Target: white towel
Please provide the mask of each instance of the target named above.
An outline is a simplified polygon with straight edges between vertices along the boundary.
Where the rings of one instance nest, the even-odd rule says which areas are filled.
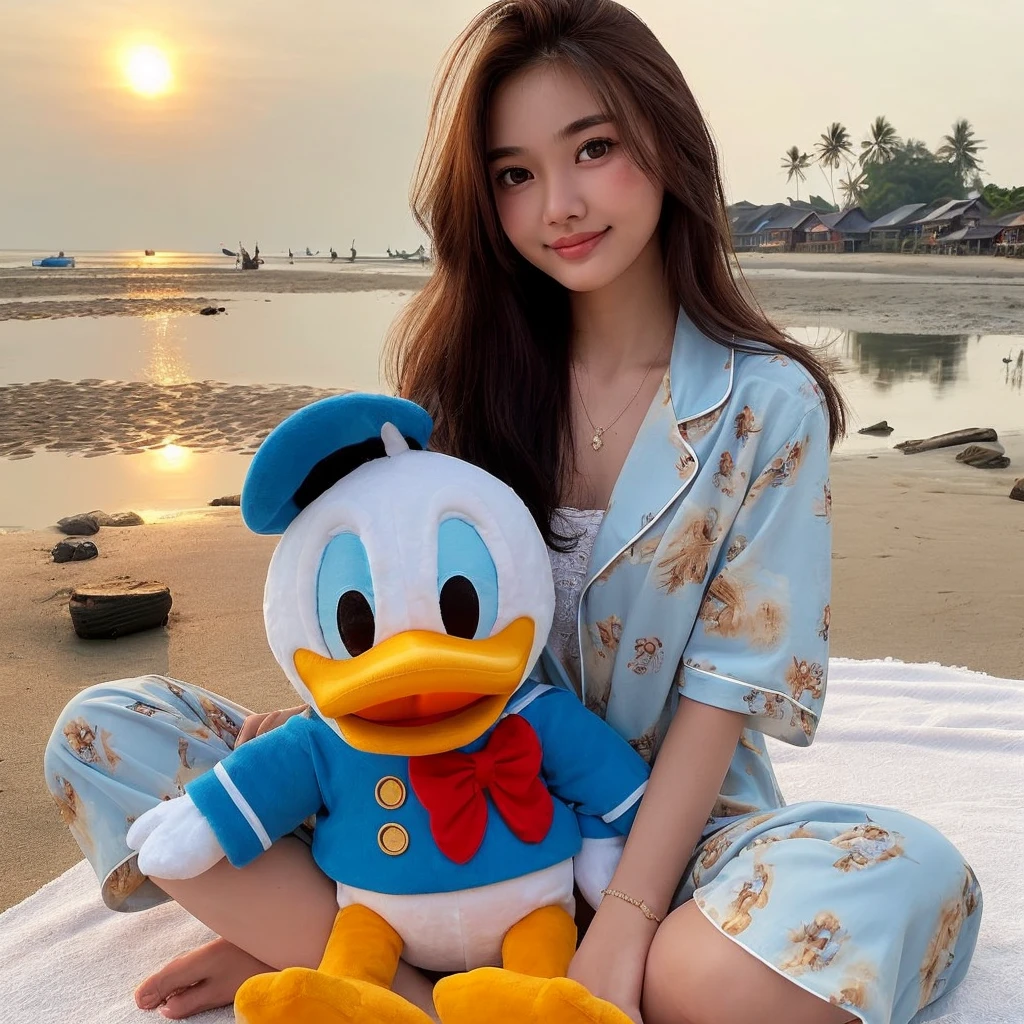
[[[885,661],[832,660],[827,710],[814,745],[808,750],[770,744],[782,788],[790,801],[817,799],[887,804],[909,810],[937,826],[961,849],[978,874],[986,903],[975,962],[965,983],[928,1014],[915,1019],[954,1024],[1020,1024],[1024,1019],[1024,910],[1018,861],[1024,850],[1024,680],[1002,680],[959,669]],[[174,905],[139,914],[115,914],[102,907],[89,866],[82,862],[0,917],[0,1019],[7,1024],[131,1024],[162,1018],[136,1009],[131,994],[138,981],[172,957],[206,940],[211,933]],[[193,1018],[206,1024],[233,1021],[229,1008]]]

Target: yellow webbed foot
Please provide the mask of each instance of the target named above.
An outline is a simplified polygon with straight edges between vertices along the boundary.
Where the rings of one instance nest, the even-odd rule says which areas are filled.
[[[287,1024],[294,1021],[303,1024],[430,1024],[430,1016],[390,990],[402,949],[402,941],[393,928],[376,913],[361,905],[351,905],[339,910],[319,969],[295,968],[254,976],[242,985],[235,997],[235,1016],[237,1024]]]
[[[434,988],[434,1003],[443,1024],[632,1024],[629,1017],[613,1005],[590,994],[583,986],[566,978],[543,979],[496,968],[481,968],[474,971],[441,979]]]
[[[432,1024],[427,1014],[389,989],[370,982],[349,978],[333,977],[323,972],[305,968],[289,968],[280,972],[257,975],[247,980],[236,994],[234,1006],[236,1024],[284,1024],[289,1021],[305,1024]]]
[[[534,911],[510,929],[502,945],[503,969],[487,967],[441,979],[434,988],[434,1003],[443,1024],[631,1024],[630,1019],[613,1005],[593,996],[581,985],[564,977],[575,950],[576,926],[571,916],[559,907],[549,906]]]

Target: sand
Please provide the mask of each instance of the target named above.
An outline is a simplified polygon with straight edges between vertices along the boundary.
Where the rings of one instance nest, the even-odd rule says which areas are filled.
[[[808,261],[795,255],[744,254],[739,261],[756,298],[777,322],[786,325],[810,325],[837,326],[847,330],[918,334],[953,334],[960,333],[1005,334],[1024,333],[1024,260],[989,257],[900,256],[892,254],[810,256]]]
[[[902,333],[1024,333],[1024,261],[990,257],[897,256],[892,254],[822,255],[743,254],[739,262],[759,303],[781,324],[841,326],[845,329]],[[47,274],[0,268],[0,319],[142,313],[168,306],[174,311],[183,297],[190,298],[187,307],[222,303],[216,296],[232,292],[294,293],[419,288],[430,272],[418,263],[388,266],[386,270],[367,265],[340,263],[327,269],[277,269],[265,267],[256,273],[214,268],[198,269],[79,270]]]
[[[305,386],[236,385],[206,381],[161,385],[139,381],[124,382],[87,379],[73,382],[54,380],[0,386],[0,458],[23,459],[42,449],[92,457],[114,453],[133,454],[174,443],[196,452],[221,451],[251,454],[271,429],[295,410],[336,392]]]
[[[0,860],[0,910],[19,901],[81,857],[43,787],[41,761],[45,741],[61,707],[78,689],[93,682],[151,672],[166,673],[215,689],[261,711],[293,703],[294,696],[265,644],[261,611],[263,577],[276,540],[252,535],[241,524],[237,508],[223,508],[128,528],[104,528],[96,538],[101,554],[95,561],[54,565],[48,553],[60,534],[44,531],[0,535],[0,700],[11,716],[0,755],[0,815],[7,839]],[[832,651],[837,656],[937,661],[1010,677],[1024,677],[1024,503],[1007,499],[1014,480],[1024,474],[1024,435],[1001,438],[1013,462],[1008,470],[980,471],[954,462],[954,449],[908,457],[893,451],[840,456],[833,465],[835,539]],[[752,284],[762,304],[784,324],[824,323],[849,329],[923,333],[1024,332],[1024,261],[914,257],[780,257],[744,258]],[[134,450],[176,434],[185,445],[245,452],[290,410],[323,394],[316,389],[240,387],[207,382],[169,387],[99,381],[54,382],[0,387],[0,457],[28,457],[35,449],[53,447],[89,454]],[[55,278],[0,270],[0,299],[11,299],[18,315],[131,315],[152,302],[214,303],[212,296],[243,290],[310,291],[415,287],[423,278],[419,268],[390,276],[359,271],[264,271],[249,275],[226,271],[91,271]],[[80,642],[71,628],[66,599],[72,586],[121,576],[165,582],[175,601],[168,628],[112,642]],[[836,276],[795,276],[792,266]],[[82,511],[69,494],[67,513]]]

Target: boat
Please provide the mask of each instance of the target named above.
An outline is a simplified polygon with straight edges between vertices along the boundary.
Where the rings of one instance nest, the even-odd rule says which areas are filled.
[[[75,268],[75,258],[64,256],[51,256],[45,258],[32,260],[33,267],[54,268]]]
[[[145,249],[144,252],[145,256],[149,257],[151,256],[155,256],[155,250],[151,249]]]
[[[264,262],[260,255],[257,241],[252,257],[240,242],[239,245],[239,256],[241,269],[246,270],[257,270]]]

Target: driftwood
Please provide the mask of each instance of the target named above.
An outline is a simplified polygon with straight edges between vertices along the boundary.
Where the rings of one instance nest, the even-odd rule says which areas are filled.
[[[998,435],[994,428],[967,428],[935,436],[925,439],[905,441],[893,446],[905,454],[913,454],[945,447],[981,442],[998,441]]]
[[[886,420],[884,420],[869,426],[859,429],[857,433],[866,435],[875,434],[883,434],[887,435],[892,433],[894,428],[888,424]]]
[[[999,469],[1008,467],[1011,460],[1003,453],[1002,446],[970,445],[956,456],[956,461],[979,468],[995,468]]]
[[[1024,477],[1016,481],[1010,492],[1009,497],[1012,499],[1024,502]]]
[[[76,634],[83,639],[110,639],[166,624],[172,601],[169,588],[162,584],[153,582],[122,583],[112,582],[77,588],[71,592],[69,609]]]

